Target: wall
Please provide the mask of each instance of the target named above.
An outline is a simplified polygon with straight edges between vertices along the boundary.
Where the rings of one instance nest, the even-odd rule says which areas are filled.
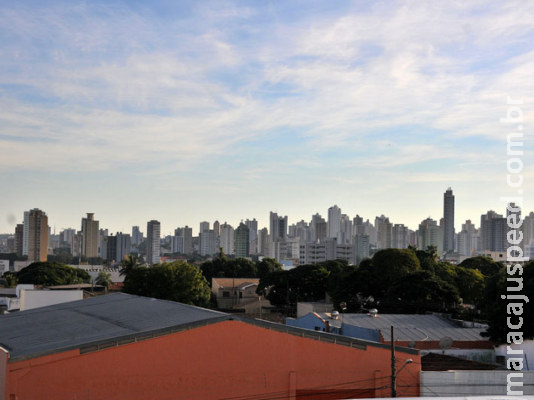
[[[507,376],[510,371],[450,371],[442,372],[426,371],[421,373],[421,396],[459,396],[492,395],[507,395]],[[523,389],[524,395],[534,395],[534,373],[530,372],[525,372],[522,380],[524,384]]]
[[[83,300],[83,291],[81,290],[21,290],[20,301],[20,311],[62,303],[80,300]]]
[[[366,350],[328,343],[276,331],[237,321],[227,321],[96,352],[79,355],[77,350],[9,364],[7,394],[17,394],[17,400],[117,399],[140,400],[155,398],[160,400],[191,399],[250,398],[256,395],[273,398],[314,399],[364,397],[389,396],[390,354],[388,349],[368,346]],[[420,356],[396,351],[400,365],[408,358],[415,360],[401,372],[398,381],[398,390],[401,395],[417,396],[419,391]]]
[[[0,400],[5,400],[6,390],[6,377],[8,358],[8,352],[0,346]]]

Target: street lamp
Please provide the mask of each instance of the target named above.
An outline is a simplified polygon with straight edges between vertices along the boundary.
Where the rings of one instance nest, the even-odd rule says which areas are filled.
[[[409,364],[413,363],[413,359],[406,359],[402,366],[397,371],[396,368],[395,345],[394,328],[395,327],[391,326],[391,398],[397,398],[396,381],[397,375]]]

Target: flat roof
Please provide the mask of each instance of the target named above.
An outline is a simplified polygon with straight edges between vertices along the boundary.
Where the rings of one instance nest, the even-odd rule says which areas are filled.
[[[369,329],[379,330],[385,341],[391,341],[391,332],[390,327],[394,326],[396,340],[405,341],[438,341],[446,336],[456,341],[488,341],[488,338],[483,337],[479,334],[485,331],[485,328],[470,328],[458,326],[454,322],[433,314],[382,314],[378,313],[376,317],[366,314],[356,314],[350,313],[344,314],[340,314],[338,319],[332,320],[327,313],[320,313],[321,317],[325,318],[334,326],[339,326],[343,323]]]
[[[87,299],[59,304],[0,316],[0,346],[9,352],[11,361],[18,361],[70,350],[79,349],[83,353],[134,342],[154,337],[223,321],[234,320],[272,330],[321,341],[363,349],[368,346],[390,348],[384,344],[303,329],[265,321],[248,319],[229,314],[175,302],[119,293],[114,293]],[[418,350],[397,348],[397,351],[418,355]]]

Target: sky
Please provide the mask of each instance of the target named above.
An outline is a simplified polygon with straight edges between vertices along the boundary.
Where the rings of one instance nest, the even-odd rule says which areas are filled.
[[[382,214],[413,229],[427,216],[439,220],[443,215],[443,192],[451,186],[456,198],[456,231],[467,218],[480,225],[480,215],[491,208],[503,214],[505,205],[499,197],[518,195],[507,183],[506,134],[517,131],[517,124],[499,122],[507,114],[507,96],[522,101],[524,145],[523,168],[524,211],[533,211],[534,173],[532,151],[534,88],[534,2],[514,1],[261,1],[23,1],[3,0],[0,5],[0,232],[13,233],[25,210],[40,208],[48,214],[50,227],[57,232],[68,227],[80,229],[82,216],[92,211],[103,229],[127,232],[136,224],[145,232],[147,220],[159,219],[164,235],[185,224],[197,231],[199,221],[219,221],[236,225],[242,220],[255,218],[266,227],[270,210],[289,217],[290,224],[319,213],[326,217],[328,208],[336,203],[351,218],[357,214],[372,221]]]

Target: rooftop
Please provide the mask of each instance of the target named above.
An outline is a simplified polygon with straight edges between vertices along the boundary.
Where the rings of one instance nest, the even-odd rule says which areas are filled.
[[[368,314],[340,314],[339,319],[332,319],[330,313],[320,313],[321,317],[329,321],[331,326],[341,326],[341,322],[360,327],[370,329],[380,330],[382,336],[385,341],[391,341],[391,326],[394,326],[396,340],[403,341],[438,341],[445,337],[449,337],[453,340],[458,341],[484,341],[489,340],[481,336],[480,333],[485,331],[485,328],[478,327],[468,328],[459,326],[453,322],[437,315],[429,314],[378,314],[374,317]]]
[[[265,321],[240,318],[233,315],[201,308],[180,303],[120,293],[115,293],[77,301],[54,305],[6,315],[0,315],[0,346],[9,351],[11,361],[18,361],[70,350],[80,349],[82,353],[147,339],[184,330],[230,320],[235,320],[272,330],[307,338],[365,350],[367,346],[379,347],[388,349],[389,345],[303,329]],[[397,348],[397,351],[413,354],[418,354],[417,350]]]

